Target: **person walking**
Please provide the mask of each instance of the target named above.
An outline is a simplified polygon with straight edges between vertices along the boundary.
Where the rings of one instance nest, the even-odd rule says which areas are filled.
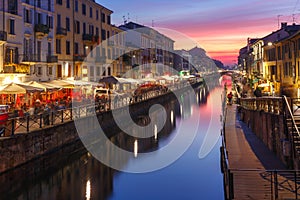
[[[227,94],[228,104],[231,105],[232,105],[232,101],[233,95],[231,90],[230,93]]]

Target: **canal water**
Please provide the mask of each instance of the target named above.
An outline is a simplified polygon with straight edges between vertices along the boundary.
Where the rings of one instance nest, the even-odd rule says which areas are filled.
[[[152,137],[136,139],[123,133],[116,133],[110,138],[111,142],[128,151],[132,152],[132,156],[126,157],[113,157],[122,163],[123,170],[116,170],[106,166],[93,157],[80,143],[69,146],[54,154],[49,155],[4,174],[0,175],[0,199],[37,200],[60,199],[64,200],[83,199],[106,199],[110,200],[129,199],[157,200],[162,199],[224,199],[223,186],[223,178],[220,167],[220,157],[221,135],[220,137],[222,108],[221,97],[223,91],[221,87],[205,88],[196,89],[196,96],[188,94],[181,96],[179,101],[169,102],[164,106],[167,116],[164,127]],[[180,150],[182,155],[168,165],[157,170],[153,169],[146,173],[133,173],[125,172],[138,166],[149,165],[149,160],[156,163],[160,159],[164,159],[166,148],[169,153],[166,157],[173,157],[172,152]],[[147,116],[139,116],[137,123],[144,125],[150,122]],[[190,139],[191,143],[187,148],[183,148],[184,138]],[[106,154],[108,159],[115,155],[111,152]],[[180,140],[176,140],[179,135],[184,137]],[[178,104],[181,100],[184,104]]]

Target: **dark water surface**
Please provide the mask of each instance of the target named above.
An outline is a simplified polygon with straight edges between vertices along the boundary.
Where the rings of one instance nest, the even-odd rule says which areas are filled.
[[[142,166],[152,160],[156,162],[162,153],[163,149],[170,148],[171,153],[182,146],[181,141],[170,147],[169,144],[178,136],[179,132],[188,138],[192,138],[192,143],[186,151],[174,162],[168,166],[158,170],[146,173],[127,173],[112,169],[102,164],[83,148],[80,142],[76,145],[70,146],[55,154],[23,166],[0,176],[0,199],[40,200],[53,199],[71,200],[75,199],[108,199],[112,200],[123,199],[147,199],[151,200],[166,199],[224,199],[222,174],[220,168],[220,159],[219,148],[221,144],[220,131],[221,127],[220,116],[222,112],[221,103],[222,89],[217,87],[208,92],[201,89],[197,90],[197,98],[192,98],[193,95],[182,96],[181,101],[186,102],[181,106],[175,102],[169,102],[165,107],[169,116],[163,129],[154,137],[142,139],[136,139],[123,133],[118,133],[110,139],[116,144],[124,149],[132,151],[132,156],[127,158],[113,158],[122,160],[124,170],[134,168],[137,163]],[[140,123],[147,123],[147,117],[140,117]],[[142,153],[153,152],[150,156],[139,154]],[[113,157],[113,154],[107,153],[107,158]],[[196,130],[196,135],[193,139],[193,134]]]

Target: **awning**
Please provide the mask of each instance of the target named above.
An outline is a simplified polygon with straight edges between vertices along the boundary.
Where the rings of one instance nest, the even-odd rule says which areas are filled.
[[[52,84],[57,85],[63,88],[72,88],[70,89],[74,88],[74,83],[68,82],[70,81],[60,80],[53,80],[48,83]]]
[[[31,86],[43,89],[44,91],[49,90],[57,89],[61,88],[50,84],[43,83],[41,82],[31,81],[29,82],[23,83],[29,86]]]
[[[28,92],[35,92],[39,91],[40,92],[44,90],[41,88],[31,86],[27,85],[14,83],[9,83],[11,84],[7,84],[0,87],[0,94],[24,94]]]

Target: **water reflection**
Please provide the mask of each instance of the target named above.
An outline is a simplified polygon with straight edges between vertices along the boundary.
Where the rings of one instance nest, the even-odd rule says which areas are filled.
[[[184,176],[189,177],[190,181],[188,188],[193,189],[199,181],[205,182],[199,176],[199,172],[192,167],[198,166],[197,154],[193,153],[194,157],[192,161],[186,156],[182,158],[184,162],[178,167],[174,164],[166,169],[147,174],[133,175],[116,171],[102,164],[92,157],[89,153],[85,151],[80,142],[74,146],[70,146],[63,149],[55,154],[44,157],[17,169],[1,175],[0,178],[0,199],[40,200],[49,199],[125,199],[134,197],[129,195],[135,190],[135,199],[158,199],[157,195],[162,199],[182,199],[177,192],[184,192],[175,186],[172,189],[172,184],[181,183],[188,183]],[[167,114],[167,120],[161,131],[158,130],[161,111],[157,111],[154,126],[146,130],[153,132],[153,137],[147,138],[136,138],[121,132],[113,135],[110,139],[114,144],[125,150],[132,152],[132,157],[120,157],[112,151],[106,151],[106,158],[122,163],[120,164],[125,167],[131,164],[132,159],[144,159],[139,157],[140,153],[156,151],[158,155],[161,149],[174,137],[176,125],[181,119],[187,120],[197,114],[199,114],[199,107],[203,106],[207,100],[208,94],[203,88],[199,88],[196,92],[196,97],[188,93],[183,95],[179,102],[169,102],[164,106]],[[135,119],[139,125],[145,125],[149,124],[149,116],[143,115]],[[147,198],[144,193],[146,189],[150,193],[154,186],[159,194],[149,194]],[[205,168],[210,168],[212,160],[208,160],[203,164]],[[98,146],[107,144],[96,144],[99,151],[105,147]],[[189,173],[194,174],[197,179],[190,178]],[[191,194],[185,194],[186,198],[190,197],[194,190],[191,190]],[[218,161],[218,152],[214,159]],[[199,197],[203,194],[192,194]],[[151,181],[157,180],[156,185]],[[148,179],[150,185],[146,184]],[[188,166],[194,169],[185,168]],[[164,196],[163,192],[169,195]],[[198,143],[196,149],[199,150]],[[222,179],[220,175],[220,184]]]

